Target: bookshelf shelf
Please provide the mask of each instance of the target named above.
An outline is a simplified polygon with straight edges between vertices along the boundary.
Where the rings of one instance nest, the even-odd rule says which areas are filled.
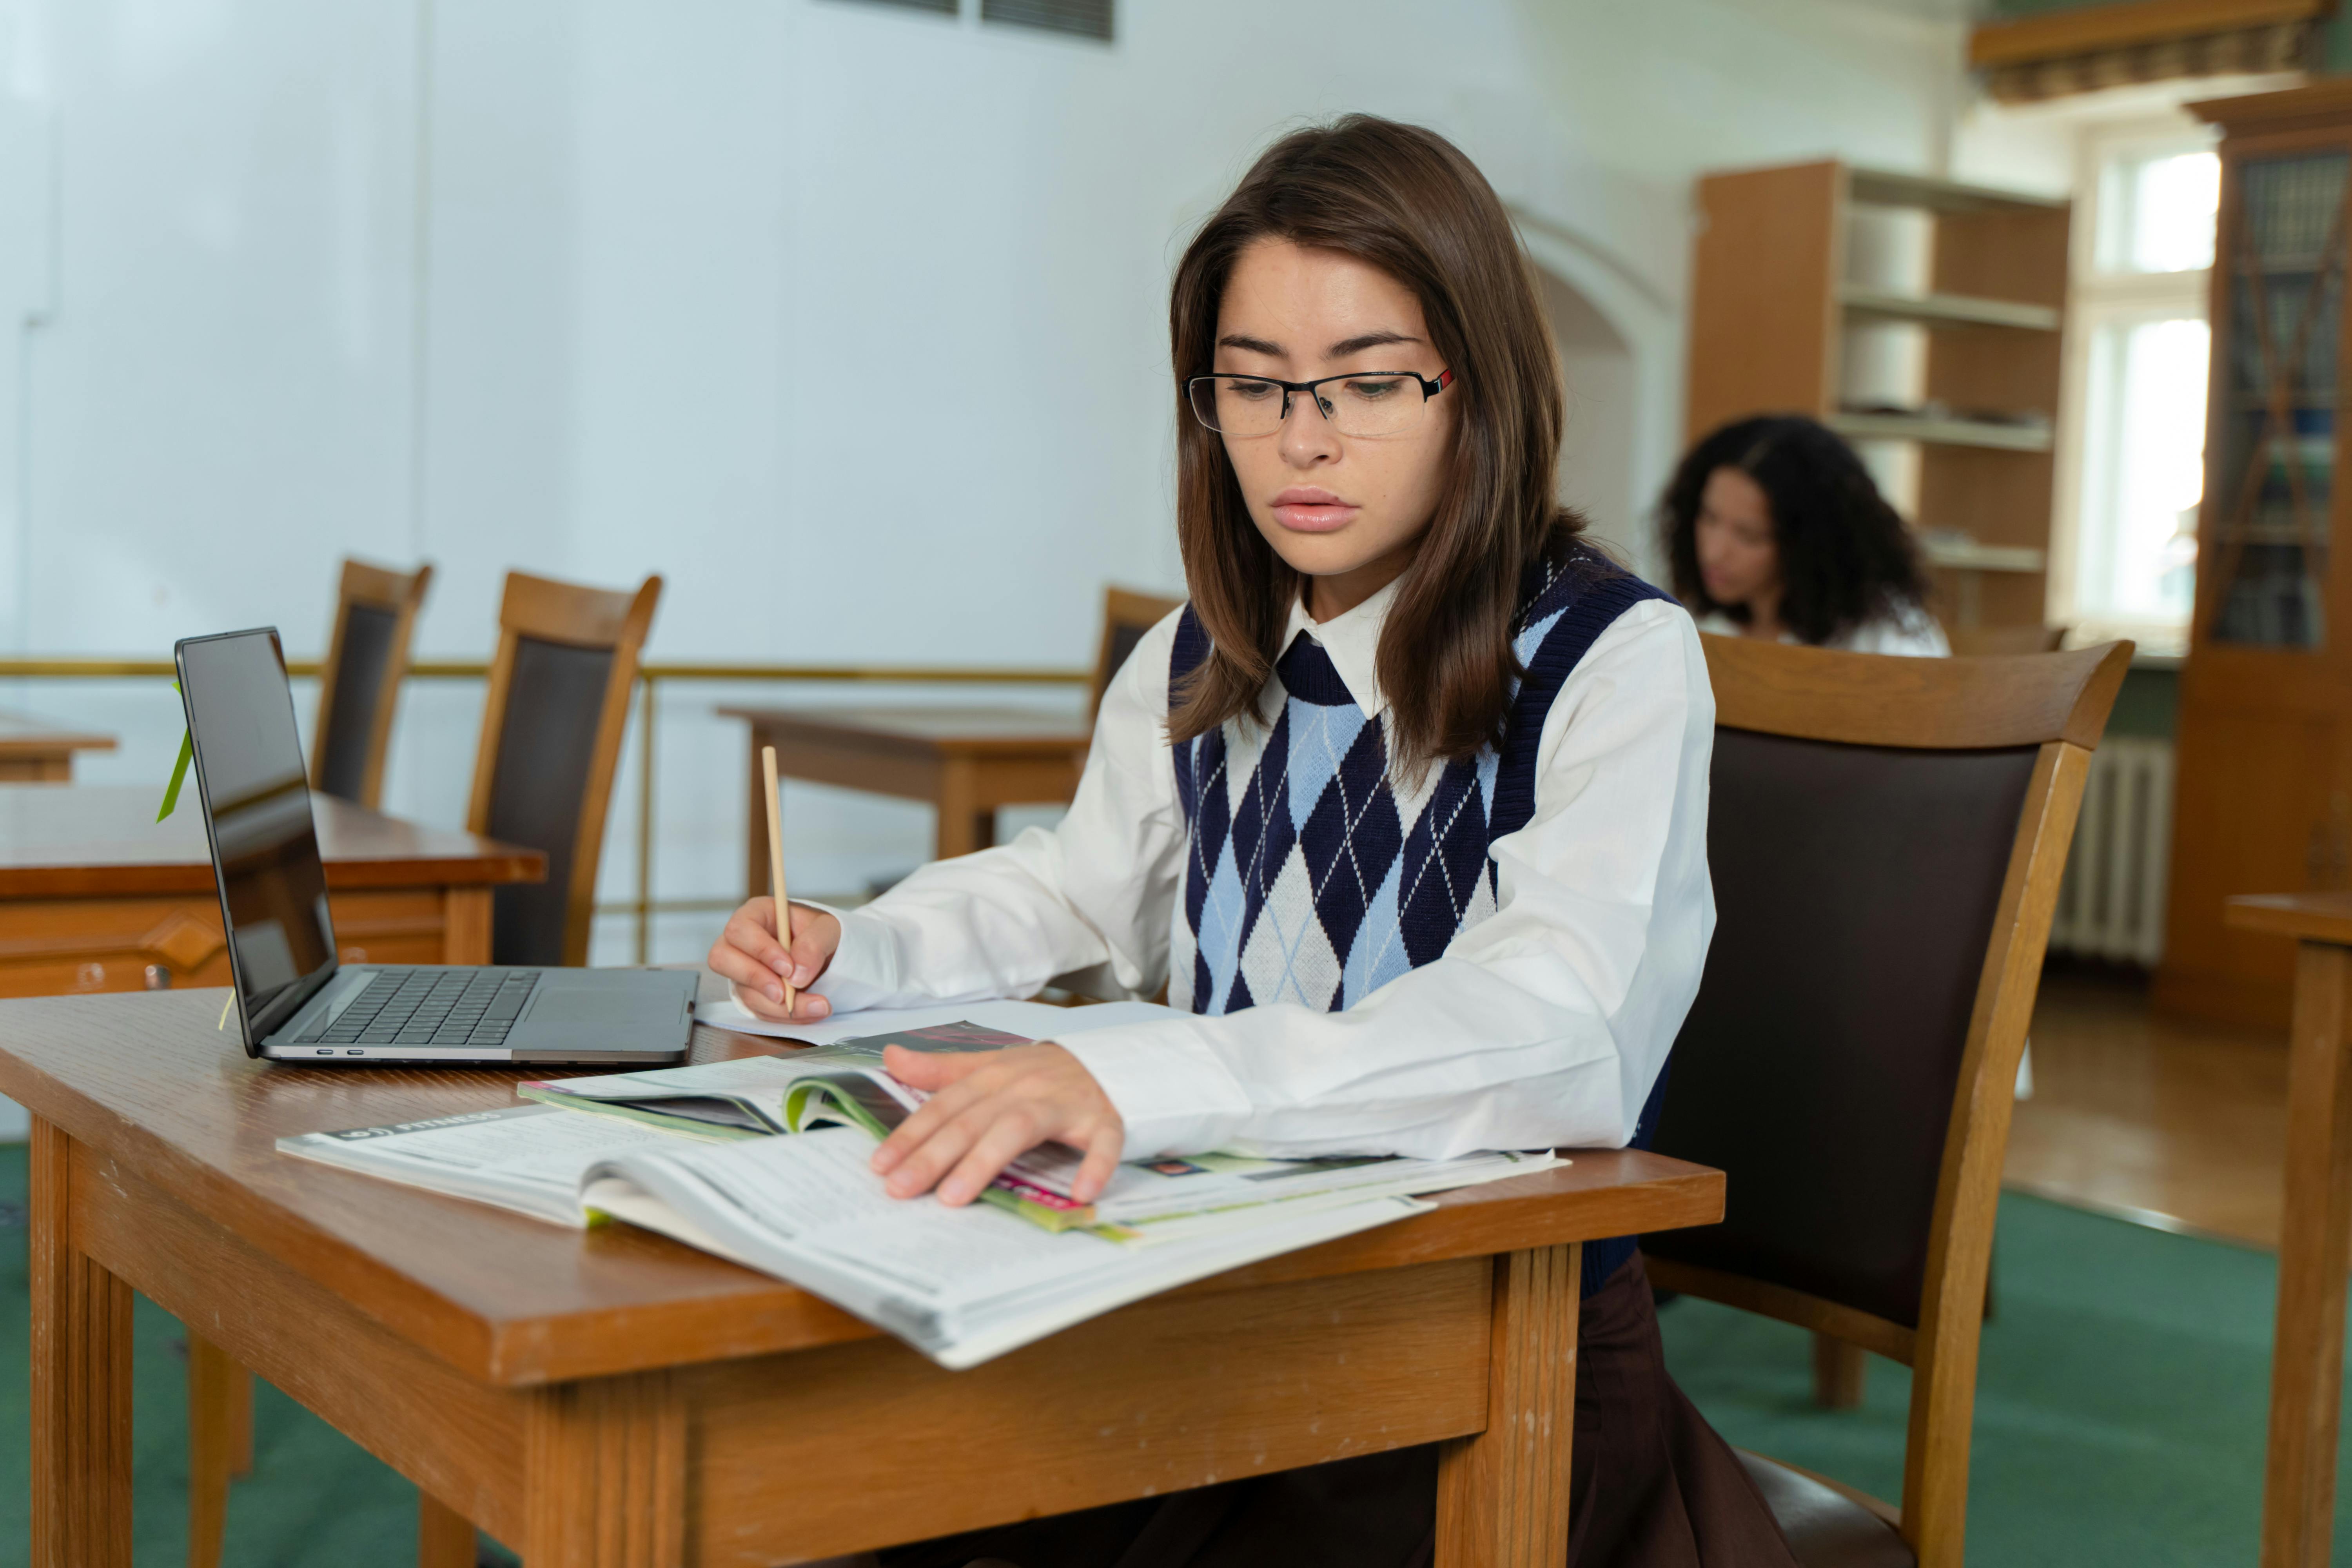
[[[1903,440],[1932,445],[2043,454],[2051,449],[2053,436],[2048,427],[1910,415],[1836,413],[1823,420],[1829,427],[1851,440]]]
[[[1931,567],[1956,570],[2001,573],[2041,574],[2047,570],[2047,551],[2033,547],[1990,545],[1970,542],[1958,542],[1925,539],[1920,544],[1922,557]]]
[[[1943,215],[1965,216],[2065,213],[2071,205],[2065,198],[2050,198],[1921,176],[1855,168],[1849,171],[1848,198],[1856,204],[1918,209]]]
[[[1989,328],[2055,332],[2060,330],[2063,312],[2054,307],[1958,295],[1909,295],[1848,283],[1840,289],[1840,300],[1849,319],[1915,323],[1929,327]]]

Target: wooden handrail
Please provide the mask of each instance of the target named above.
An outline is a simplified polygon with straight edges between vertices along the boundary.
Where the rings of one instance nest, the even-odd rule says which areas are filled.
[[[956,666],[858,666],[696,663],[646,663],[640,676],[653,680],[772,681],[916,684],[1050,685],[1089,686],[1093,672],[1081,669]],[[125,658],[0,658],[0,679],[170,679],[177,673],[170,660]],[[421,679],[485,679],[489,668],[486,661],[417,661],[411,663],[407,674]],[[320,672],[320,659],[289,659],[289,676],[313,679]]]

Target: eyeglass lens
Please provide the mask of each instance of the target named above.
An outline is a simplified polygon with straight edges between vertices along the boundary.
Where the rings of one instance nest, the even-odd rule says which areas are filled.
[[[1421,419],[1428,403],[1417,380],[1411,375],[1368,374],[1318,382],[1313,389],[1325,416],[1341,436],[1373,437],[1398,434]],[[1286,415],[1286,389],[1274,382],[1246,376],[1215,375],[1194,379],[1190,384],[1192,406],[1202,424],[1220,433],[1241,437],[1266,435],[1280,429]]]

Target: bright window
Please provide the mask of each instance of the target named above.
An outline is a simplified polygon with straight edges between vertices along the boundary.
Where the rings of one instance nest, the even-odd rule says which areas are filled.
[[[2197,132],[2142,129],[2132,134],[2086,135],[2081,185],[2087,206],[2076,246],[2069,331],[2073,521],[2054,616],[2093,636],[2127,635],[2157,647],[2181,645],[2192,606],[2210,349],[2206,294],[2215,240],[2220,167],[2209,142]]]
[[[2202,451],[2210,333],[2204,320],[2177,317],[2110,321],[2096,328],[2091,343],[2085,424],[2084,516],[2100,523],[2083,531],[2078,552],[2078,603],[2086,610],[2134,622],[2186,622],[2193,604],[2197,510],[2202,490]]]
[[[2101,272],[2158,273],[2204,270],[2212,263],[2219,191],[2220,162],[2212,152],[2199,151],[2118,156],[2107,161],[2096,198],[2099,204],[2098,268]]]

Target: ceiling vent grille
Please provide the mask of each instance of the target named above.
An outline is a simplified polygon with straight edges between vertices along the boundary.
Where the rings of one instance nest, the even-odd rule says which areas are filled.
[[[1104,42],[1113,41],[1113,0],[982,0],[981,16],[984,23],[1003,23],[1064,33]]]

